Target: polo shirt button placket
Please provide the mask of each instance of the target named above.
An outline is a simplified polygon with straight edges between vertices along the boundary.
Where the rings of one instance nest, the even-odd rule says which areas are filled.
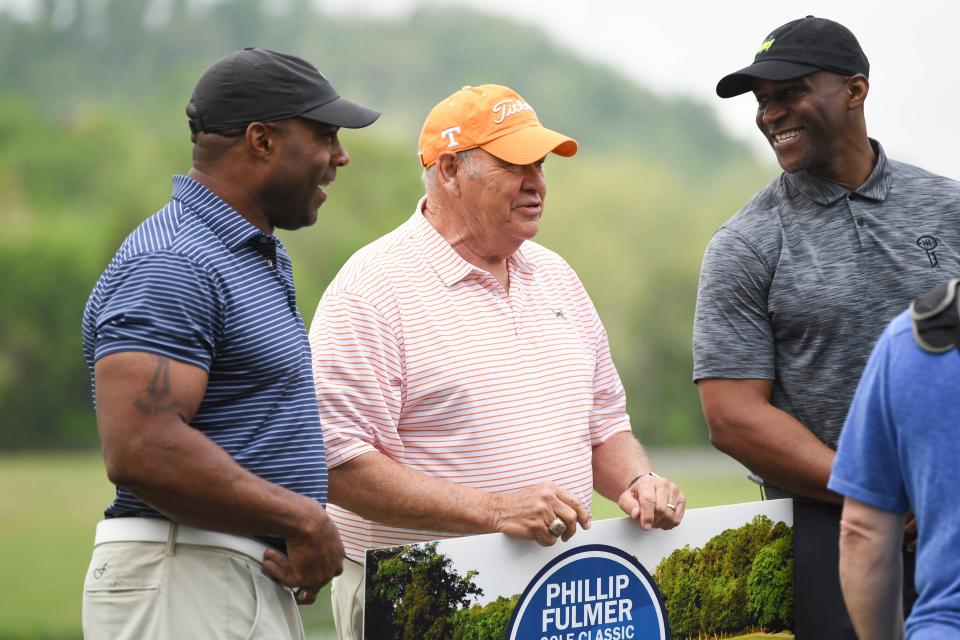
[[[292,266],[289,261],[280,256],[276,261],[278,267],[275,272],[281,283],[289,306],[294,315],[300,322],[300,318],[296,303],[296,296],[294,283],[292,277]]]
[[[484,286],[490,289],[491,293],[497,302],[497,304],[503,313],[509,314],[511,324],[514,328],[514,334],[518,336],[516,316],[513,306],[513,295],[502,287],[499,280],[491,274],[486,273],[484,277],[486,281]]]
[[[519,338],[523,334],[522,327],[524,318],[523,314],[524,304],[524,296],[522,290],[516,282],[511,286],[512,292],[510,299],[511,309],[515,332],[515,335]]]
[[[271,238],[265,235],[261,235],[258,240],[259,244],[262,245],[266,249],[268,244],[271,242]],[[270,268],[274,267],[274,260],[270,257],[268,255],[264,255],[266,262]]]
[[[853,203],[857,202],[862,199],[856,192],[851,192],[846,195],[845,200],[851,220],[854,224],[854,231],[861,251],[866,248],[863,237],[861,235],[859,228],[865,226],[865,221],[863,217],[854,210]]]

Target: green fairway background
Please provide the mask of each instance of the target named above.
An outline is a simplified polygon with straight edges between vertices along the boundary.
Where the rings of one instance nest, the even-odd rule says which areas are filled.
[[[4,593],[0,601],[0,639],[80,639],[80,611],[82,582],[92,548],[94,528],[112,497],[113,489],[106,479],[99,455],[95,453],[0,455],[0,565],[4,579]],[[721,454],[711,451],[663,452],[651,452],[655,470],[678,483],[688,495],[688,508],[759,500],[758,488],[745,479],[745,470]],[[316,604],[302,609],[309,637],[318,639],[331,637],[332,623],[328,594],[322,593]],[[616,505],[596,496],[593,510],[596,520],[622,516]]]

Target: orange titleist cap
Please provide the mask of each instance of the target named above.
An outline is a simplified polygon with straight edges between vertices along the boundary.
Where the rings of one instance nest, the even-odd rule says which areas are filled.
[[[576,141],[541,125],[532,107],[509,87],[487,84],[475,87],[467,86],[442,101],[432,109],[425,122],[419,138],[419,154],[422,165],[427,168],[434,164],[438,155],[445,150],[456,152],[478,147],[507,162],[523,165],[538,161],[551,151],[562,156],[574,156],[578,147]]]

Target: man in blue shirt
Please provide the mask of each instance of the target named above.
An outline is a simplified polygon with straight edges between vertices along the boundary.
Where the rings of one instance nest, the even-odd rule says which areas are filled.
[[[960,516],[955,506],[960,493],[960,406],[956,403],[960,375],[960,313],[957,292],[958,278],[914,302],[910,311],[899,315],[880,337],[867,364],[842,433],[828,488],[845,496],[841,525],[840,570],[844,598],[858,635],[871,640],[901,639],[904,629],[900,593],[903,568],[900,550],[906,513],[912,508],[917,522],[916,582],[918,597],[906,623],[907,639],[940,640],[960,638],[960,554],[956,549],[960,534]]]
[[[338,138],[339,127],[368,127],[380,114],[342,98],[311,64],[287,54],[250,48],[223,57],[200,77],[187,108],[193,143],[193,166],[188,175],[175,177],[172,201],[130,233],[91,293],[83,319],[84,354],[92,375],[98,427],[108,476],[117,487],[116,498],[97,527],[96,544],[84,588],[83,623],[85,638],[301,638],[303,633],[296,604],[313,603],[317,590],[342,570],[343,549],[337,531],[325,513],[327,474],[306,333],[295,303],[290,257],[273,233],[275,228],[296,229],[313,224],[338,169],[350,161]]]

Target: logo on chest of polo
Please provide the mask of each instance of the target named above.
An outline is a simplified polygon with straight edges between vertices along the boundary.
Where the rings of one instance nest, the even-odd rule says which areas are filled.
[[[939,262],[936,252],[937,247],[941,244],[937,237],[930,235],[923,235],[917,239],[916,243],[920,248],[924,250],[929,261],[930,266],[934,268],[938,266]]]

